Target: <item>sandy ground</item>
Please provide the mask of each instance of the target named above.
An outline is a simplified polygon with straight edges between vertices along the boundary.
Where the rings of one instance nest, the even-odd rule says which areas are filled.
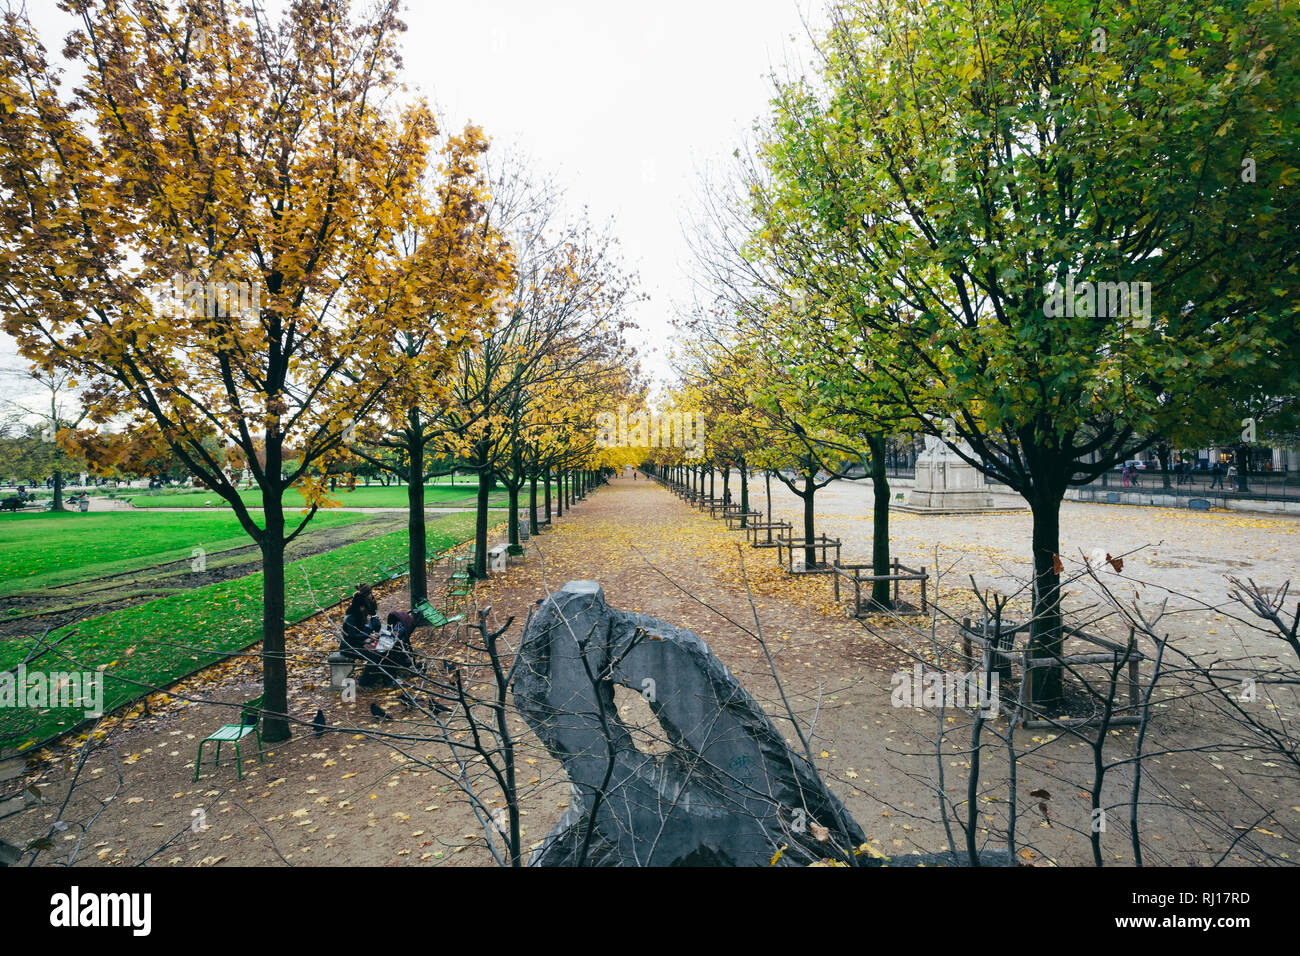
[[[363,693],[351,704],[329,689],[324,659],[337,643],[339,608],[291,631],[291,711],[298,724],[293,740],[272,749],[263,765],[247,761],[241,783],[228,756],[193,780],[197,740],[233,718],[230,705],[258,694],[259,663],[252,657],[210,669],[152,701],[151,713],[104,721],[102,740],[46,753],[21,775],[45,801],[0,822],[0,835],[14,843],[52,834],[43,862],[173,865],[258,864],[490,864],[482,829],[446,774],[454,769],[445,746],[431,740],[429,720],[388,693]],[[953,667],[954,628],[926,618],[851,620],[832,601],[825,577],[792,577],[776,567],[775,552],[741,547],[743,536],[691,509],[651,481],[621,478],[598,491],[531,543],[527,561],[478,587],[477,601],[498,625],[514,615],[513,641],[533,602],[570,579],[598,579],[611,606],[653,614],[698,633],[785,729],[775,679],[753,634],[760,629],[775,656],[775,671],[810,737],[819,767],[875,844],[890,854],[944,849],[950,829],[963,842],[951,813],[964,815],[971,763],[965,718],[891,705],[891,676],[920,660]],[[1244,866],[1300,852],[1300,790],[1295,773],[1262,758],[1199,749],[1224,733],[1206,714],[1160,692],[1146,750],[1167,752],[1148,760],[1138,813],[1147,863],[1213,864],[1240,838],[1225,862]],[[1294,575],[1296,522],[1073,504],[1066,506],[1063,550],[1100,548],[1132,555],[1114,590],[1127,599],[1136,572],[1215,603],[1226,593],[1225,571],[1245,570],[1270,585]],[[1083,738],[1019,729],[1016,796],[1010,801],[1008,758],[998,746],[984,752],[976,796],[978,843],[1001,847],[1010,805],[1018,811],[1016,850],[1027,863],[1089,865],[1091,752]],[[895,515],[893,545],[906,563],[944,567],[939,600],[953,617],[975,611],[966,576],[1022,575],[1028,556],[1028,518],[1014,515],[941,518]],[[523,743],[519,764],[525,843],[540,841],[569,803],[564,776],[511,712]],[[866,489],[849,487],[819,496],[820,529],[846,537],[845,560],[864,560],[870,549]],[[1168,618],[1179,642],[1237,653],[1254,639],[1203,609]],[[1102,840],[1105,863],[1130,864],[1127,766],[1113,769],[1102,792],[1112,816]],[[422,631],[417,642],[433,653],[464,661],[471,655],[451,634],[441,641]],[[1131,752],[1134,732],[1112,730],[1104,754],[1114,761]],[[317,739],[307,724],[319,706],[333,730]],[[386,591],[381,610],[407,605],[400,586]],[[776,511],[794,518],[793,499],[774,490]],[[479,791],[487,807],[500,806],[500,792],[486,783]],[[1286,727],[1298,719],[1289,700],[1275,711]],[[950,811],[945,827],[938,796],[941,775]],[[368,712],[375,701],[396,719],[383,723]],[[61,808],[82,752],[78,789]],[[986,725],[985,738],[1008,731],[1005,720]],[[939,749],[932,740],[940,725],[951,734]]]
[[[1219,608],[1229,604],[1230,576],[1249,578],[1269,588],[1300,579],[1300,516],[1268,516],[1224,512],[1202,513],[1162,508],[1066,502],[1062,503],[1060,553],[1068,576],[1080,573],[1086,557],[1098,550],[1124,558],[1122,575],[1107,569],[1101,577],[1117,597],[1126,602],[1139,595],[1148,602],[1170,596],[1183,604]],[[890,516],[890,549],[905,565],[941,570],[940,590],[969,590],[971,573],[982,586],[1013,595],[1027,587],[1032,520],[1028,511],[981,515],[935,516],[893,511]],[[872,536],[872,489],[869,481],[834,483],[816,494],[816,532],[842,540],[844,563],[869,562]],[[779,482],[772,480],[772,509],[778,519],[792,522],[801,534],[804,503]],[[1212,623],[1199,629],[1189,624],[1178,631],[1188,650],[1223,650],[1223,631]],[[1081,578],[1065,590],[1077,608],[1097,601],[1096,588]],[[766,489],[761,480],[750,483],[751,507],[767,511]],[[1266,647],[1247,638],[1247,649],[1259,653]],[[739,500],[739,486],[733,483],[733,498]],[[1213,622],[1217,614],[1199,618]]]

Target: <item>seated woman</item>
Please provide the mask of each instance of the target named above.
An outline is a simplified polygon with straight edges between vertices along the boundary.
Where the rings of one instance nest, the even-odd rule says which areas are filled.
[[[388,629],[394,636],[393,646],[385,656],[384,664],[389,665],[388,670],[399,670],[419,673],[423,673],[423,666],[411,642],[411,637],[417,625],[414,617],[409,613],[400,610],[389,612],[386,619]]]
[[[403,611],[393,611],[388,614],[386,619],[389,628],[394,634],[398,642],[410,646],[410,637],[416,627],[416,621],[412,615]]]
[[[360,584],[352,598],[344,620],[339,651],[351,657],[368,662],[358,682],[360,686],[368,686],[382,679],[388,680],[379,666],[384,658],[366,646],[380,629],[377,601],[368,585]]]

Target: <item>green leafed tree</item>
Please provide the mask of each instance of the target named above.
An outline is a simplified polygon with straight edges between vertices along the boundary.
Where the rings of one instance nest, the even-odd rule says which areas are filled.
[[[1061,649],[1059,508],[1068,487],[1086,483],[1187,422],[1223,426],[1237,411],[1229,397],[1253,380],[1279,395],[1295,394],[1300,221],[1300,147],[1294,135],[1300,105],[1300,47],[1295,2],[1194,5],[1168,0],[1139,4],[1051,0],[852,0],[835,9],[821,43],[819,73],[779,83],[760,149],[762,175],[752,188],[756,247],[787,265],[813,263],[833,314],[857,340],[877,343],[894,377],[900,411],[927,433],[944,436],[976,468],[1024,495],[1033,513],[1034,655],[1058,657]],[[1035,668],[1033,697],[1041,705],[1060,698],[1061,668]]]

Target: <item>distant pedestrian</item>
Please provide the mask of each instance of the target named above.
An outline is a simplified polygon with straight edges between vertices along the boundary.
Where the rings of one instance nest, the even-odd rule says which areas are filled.
[[[1227,474],[1229,490],[1237,491],[1237,475],[1238,471],[1235,463],[1230,465],[1227,470]]]
[[[1221,463],[1216,462],[1212,471],[1213,479],[1210,485],[1210,489],[1217,487],[1223,489],[1223,468]]]

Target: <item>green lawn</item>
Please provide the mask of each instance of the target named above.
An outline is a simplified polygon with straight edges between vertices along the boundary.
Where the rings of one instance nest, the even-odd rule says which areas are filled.
[[[408,506],[407,486],[358,486],[352,493],[340,488],[332,496],[342,507],[385,508],[404,508]],[[229,507],[223,499],[211,492],[165,492],[161,493],[141,493],[128,499],[138,509],[161,508],[210,508],[214,510]],[[425,485],[425,503],[427,507],[474,507],[476,499],[476,488],[463,480],[456,485],[443,484]],[[241,492],[241,499],[250,507],[261,508],[260,491],[254,489]],[[508,504],[507,492],[499,488],[490,495],[490,505],[495,508]],[[290,508],[302,508],[302,497],[291,491],[286,494],[286,502]],[[527,503],[527,488],[521,494],[521,503]],[[539,498],[544,493],[539,488]]]
[[[261,572],[195,589],[94,618],[52,632],[51,643],[75,631],[51,653],[28,667],[52,671],[89,670],[105,664],[104,713],[254,644],[261,638]],[[339,549],[293,562],[286,567],[286,619],[293,623],[317,613],[316,600],[326,607],[348,597],[358,581],[378,581],[393,574],[389,569],[406,561],[408,539],[404,531],[349,544]],[[28,747],[83,720],[82,710],[34,710],[0,709],[0,750]],[[474,515],[458,513],[429,524],[428,545],[431,558],[473,536]],[[15,668],[34,646],[33,638],[0,642],[0,670]]]
[[[201,547],[209,555],[253,543],[231,512],[196,513],[140,512],[64,513],[39,512],[0,515],[0,596],[128,571],[190,557],[194,548]],[[364,514],[344,512],[317,513],[307,529],[339,526],[366,519]]]

